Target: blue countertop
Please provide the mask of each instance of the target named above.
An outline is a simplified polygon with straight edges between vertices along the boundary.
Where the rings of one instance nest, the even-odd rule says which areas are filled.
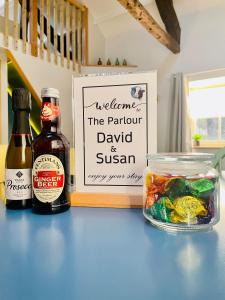
[[[225,300],[225,206],[222,204],[221,221],[211,232],[173,234],[158,230],[145,221],[141,209],[115,209],[73,208],[62,214],[46,216],[34,215],[30,210],[22,211],[7,211],[1,203],[0,208],[0,300],[44,300],[57,299],[70,300],[74,299],[81,300],[122,300],[126,299],[145,300],[165,300],[208,299]]]

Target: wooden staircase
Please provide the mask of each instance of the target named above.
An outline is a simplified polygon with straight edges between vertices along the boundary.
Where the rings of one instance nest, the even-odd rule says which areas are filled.
[[[74,0],[13,0],[13,6],[9,5],[9,1],[5,0],[4,7],[4,24],[3,28],[4,40],[3,46],[7,48],[10,47],[9,42],[9,38],[13,39],[13,50],[18,50],[18,43],[20,39],[22,43],[22,51],[24,52],[56,64],[59,64],[63,67],[72,68],[73,70],[80,71],[81,64],[88,65],[88,11],[87,7]],[[10,20],[9,15],[13,15],[13,19]]]

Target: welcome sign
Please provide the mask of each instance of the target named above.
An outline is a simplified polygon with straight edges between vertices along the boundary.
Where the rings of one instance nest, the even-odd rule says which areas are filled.
[[[157,144],[156,137],[157,108],[156,105],[157,91],[156,82],[156,72],[149,72],[145,73],[112,75],[104,76],[74,77],[73,84],[75,121],[76,187],[76,192],[102,193],[106,194],[111,193],[131,195],[141,195],[143,182],[143,169],[147,166],[146,157],[146,153],[155,153]]]

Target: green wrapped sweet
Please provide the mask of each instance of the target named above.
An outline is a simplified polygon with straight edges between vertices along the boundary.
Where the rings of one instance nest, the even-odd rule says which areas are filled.
[[[199,197],[204,197],[208,196],[213,192],[215,188],[214,183],[210,180],[206,178],[204,178],[194,181],[192,181],[189,186],[190,190],[190,191],[194,196]]]
[[[166,195],[172,200],[180,196],[182,196],[187,195],[188,189],[188,182],[186,179],[182,178],[172,178],[166,183],[165,187]]]
[[[158,201],[154,203],[155,204],[146,210],[147,214],[152,216],[155,219],[160,220],[164,222],[170,222],[170,208],[169,210],[166,206],[166,204],[169,200],[169,198],[167,197],[161,197]]]

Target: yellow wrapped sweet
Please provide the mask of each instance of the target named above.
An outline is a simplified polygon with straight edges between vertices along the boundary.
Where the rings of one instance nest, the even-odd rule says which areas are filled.
[[[145,185],[148,189],[150,185],[151,185],[153,181],[153,173],[148,173],[145,178]]]
[[[195,197],[189,196],[182,196],[184,197],[179,197],[175,199],[173,203],[169,200],[167,200],[166,207],[174,211],[171,212],[171,221],[174,223],[184,222],[187,223],[194,223],[195,220],[197,216],[206,216],[208,212],[207,211],[203,204],[202,200]]]

